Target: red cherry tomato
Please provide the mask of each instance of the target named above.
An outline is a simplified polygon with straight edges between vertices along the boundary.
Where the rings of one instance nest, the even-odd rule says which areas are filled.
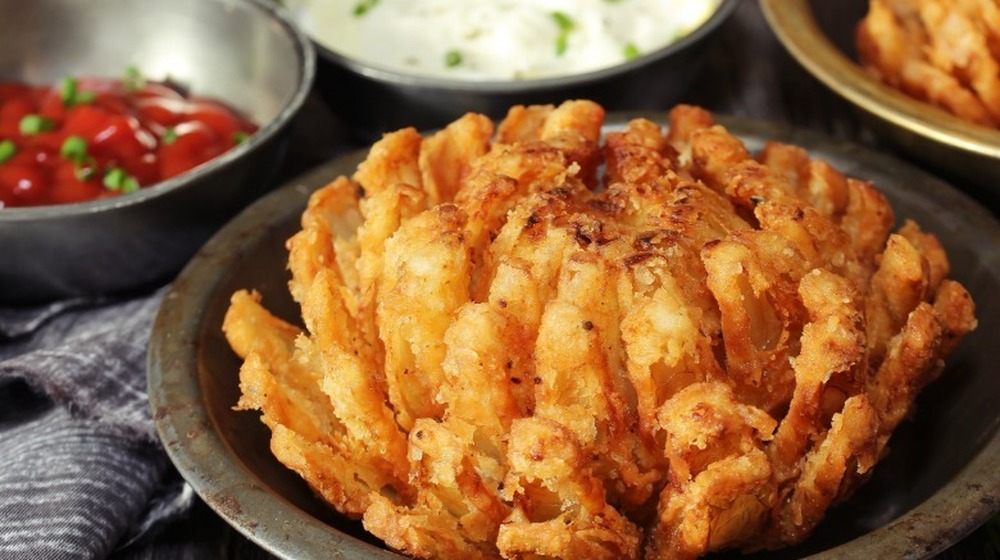
[[[62,94],[59,88],[50,88],[43,93],[39,100],[39,105],[37,113],[60,124],[65,118],[67,107],[63,99]]]
[[[20,123],[23,117],[35,112],[36,108],[35,104],[30,98],[14,98],[6,101],[0,107],[0,137],[9,138],[19,138],[22,136],[20,130]]]
[[[156,147],[156,140],[149,132],[142,129],[135,118],[119,115],[111,117],[105,122],[105,126],[95,133],[90,144],[91,153],[98,157],[104,156],[122,162],[137,160]]]
[[[37,87],[17,82],[0,82],[0,141],[4,142],[4,161],[0,163],[0,205],[15,206],[73,202],[121,194],[127,185],[147,186],[180,174],[217,156],[233,146],[236,132],[254,133],[256,127],[220,102],[207,98],[188,98],[167,84],[149,82],[136,89],[122,80],[94,77],[62,80],[56,85]],[[22,120],[30,114],[45,119],[43,127],[22,131]],[[121,181],[112,188],[104,185],[106,174],[112,171]],[[80,169],[91,170],[90,174],[81,174]]]
[[[109,126],[112,116],[105,111],[91,105],[80,105],[70,109],[67,113],[63,126],[62,131],[66,136],[80,136],[91,142],[99,132]]]
[[[53,152],[44,148],[36,146],[31,146],[22,148],[15,153],[7,163],[11,165],[20,165],[32,167],[37,166],[47,166],[55,157]]]
[[[136,179],[140,186],[146,186],[154,184],[165,178],[161,174],[160,169],[159,158],[157,152],[153,151],[144,154],[137,158],[125,160],[113,160],[106,162],[103,168],[106,169],[110,166],[119,167],[123,168],[129,175]]]
[[[65,138],[61,132],[57,131],[47,131],[29,135],[24,137],[23,144],[26,148],[31,147],[58,154]]]
[[[204,123],[216,131],[222,141],[230,147],[235,144],[234,137],[235,133],[241,130],[241,124],[238,118],[229,110],[220,104],[210,101],[201,100],[193,104],[188,113],[188,119]]]
[[[0,190],[4,190],[6,203],[10,206],[30,206],[40,204],[44,202],[48,185],[48,181],[43,171],[37,168],[21,165],[14,165],[9,163],[0,166]]]
[[[58,204],[81,202],[99,198],[104,190],[99,177],[95,177],[90,180],[82,180],[78,171],[78,166],[72,162],[64,161],[59,164],[54,173],[54,183],[49,194],[50,202]]]
[[[117,115],[129,115],[132,111],[130,101],[116,93],[110,92],[102,92],[96,94],[94,100],[89,103],[90,106],[102,110],[108,114]]]
[[[15,82],[2,82],[0,85],[0,103],[3,103],[9,99],[11,99],[24,96],[29,94],[32,88],[26,84]]]
[[[220,154],[223,150],[217,133],[206,124],[196,121],[190,121],[179,124],[174,130],[177,137],[172,141],[161,145],[159,153],[160,174],[165,178],[176,176]]]
[[[138,99],[136,103],[137,115],[144,124],[155,123],[163,127],[171,127],[177,125],[185,117],[186,109],[186,103],[181,100],[171,99],[155,98]]]

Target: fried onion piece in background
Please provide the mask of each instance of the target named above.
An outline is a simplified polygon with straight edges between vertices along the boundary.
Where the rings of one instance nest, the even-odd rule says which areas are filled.
[[[932,63],[957,78],[971,89],[995,120],[1000,120],[1000,65],[991,52],[979,9],[971,12],[954,3],[940,0],[919,0],[920,19],[928,33],[929,42],[924,52]]]
[[[991,14],[989,10],[974,9],[971,18],[951,3],[946,9],[936,0],[871,0],[868,12],[856,28],[856,46],[861,62],[875,77],[915,98],[935,104],[968,121],[990,127],[996,127],[1000,121],[995,104],[998,96],[996,68],[995,41],[992,48],[979,23],[983,13]],[[979,91],[986,95],[985,102]]]

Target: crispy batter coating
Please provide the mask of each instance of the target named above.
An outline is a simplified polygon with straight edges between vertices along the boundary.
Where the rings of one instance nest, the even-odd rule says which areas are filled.
[[[638,558],[642,537],[640,529],[606,501],[606,487],[594,471],[594,457],[584,450],[575,434],[562,423],[538,417],[518,419],[512,426],[507,461],[508,471],[500,495],[514,505],[514,509],[501,527],[496,544],[504,558],[588,558],[625,559]]]
[[[241,359],[239,410],[257,409],[272,432],[271,451],[328,502],[396,550],[419,558],[694,558],[717,550],[775,548],[806,539],[831,504],[850,494],[868,475],[922,388],[942,372],[944,359],[976,325],[972,298],[949,274],[948,256],[936,236],[908,219],[895,231],[892,208],[872,184],[846,176],[797,147],[772,141],[755,155],[701,107],[679,106],[669,111],[669,129],[641,118],[601,137],[604,109],[589,101],[571,101],[558,106],[515,107],[497,124],[471,113],[426,138],[409,128],[383,136],[353,176],[338,178],[312,195],[298,231],[288,242],[291,294],[300,307],[302,329],[270,314],[254,291],[235,292],[222,329]]]

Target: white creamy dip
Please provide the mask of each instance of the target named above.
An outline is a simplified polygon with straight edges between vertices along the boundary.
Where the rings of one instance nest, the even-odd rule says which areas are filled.
[[[297,21],[314,40],[337,53],[383,68],[407,73],[465,80],[531,79],[581,73],[608,67],[671,44],[704,23],[717,8],[721,0],[283,0]]]

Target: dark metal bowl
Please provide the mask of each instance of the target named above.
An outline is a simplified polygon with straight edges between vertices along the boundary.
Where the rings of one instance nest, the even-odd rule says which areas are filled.
[[[197,94],[218,98],[251,118],[261,129],[246,142],[225,154],[182,175],[128,195],[88,202],[40,207],[0,209],[0,303],[24,303],[66,296],[113,293],[169,279],[219,226],[268,188],[284,157],[289,123],[301,106],[311,86],[315,71],[315,53],[311,44],[273,3],[257,0],[0,0],[0,80],[19,80],[38,84],[55,83],[66,75],[118,76],[131,64],[153,79],[172,79]]]
[[[558,103],[567,99],[591,99],[611,110],[664,109],[676,103],[695,80],[704,64],[706,47],[713,33],[736,10],[739,0],[722,0],[720,6],[706,22],[676,42],[614,67],[575,75],[517,81],[475,81],[451,80],[407,74],[373,66],[344,56],[314,42],[319,55],[316,85],[321,97],[357,137],[365,141],[373,140],[385,132],[411,125],[421,130],[441,127],[469,111],[485,114],[495,118],[502,117],[512,105]]]
[[[908,156],[948,176],[957,178],[977,189],[974,196],[993,205],[1000,201],[1000,131],[968,122],[938,107],[913,98],[877,80],[863,69],[857,61],[855,41],[855,28],[867,11],[869,0],[845,0],[838,2],[824,2],[816,0],[763,0],[762,8],[770,26],[792,56],[809,72],[830,89],[854,105],[874,130]]]
[[[812,133],[741,119],[719,117],[719,121],[757,150],[767,138],[798,144],[851,176],[872,180],[887,195],[899,219],[912,218],[942,239],[952,264],[951,276],[965,285],[975,299],[980,324],[948,359],[944,373],[918,398],[915,419],[903,423],[892,437],[889,455],[876,466],[873,477],[846,503],[835,506],[806,543],[789,549],[733,557],[742,559],[839,558],[928,559],[962,538],[1000,509],[1000,408],[996,404],[1000,389],[996,366],[1000,361],[1000,346],[994,341],[1000,325],[1000,225],[983,207],[938,179],[896,159]],[[175,465],[204,501],[242,534],[282,558],[399,558],[363,532],[359,522],[348,520],[323,503],[296,474],[276,461],[269,448],[270,434],[257,412],[232,410],[239,397],[239,361],[224,338],[220,327],[232,293],[238,289],[257,289],[270,310],[287,321],[299,323],[300,312],[288,294],[285,240],[300,228],[299,218],[311,192],[341,174],[350,174],[365,154],[353,153],[322,166],[250,206],[209,241],[175,281],[166,295],[153,329],[148,358],[148,391],[159,436]],[[610,115],[609,126],[621,126],[629,115]]]

